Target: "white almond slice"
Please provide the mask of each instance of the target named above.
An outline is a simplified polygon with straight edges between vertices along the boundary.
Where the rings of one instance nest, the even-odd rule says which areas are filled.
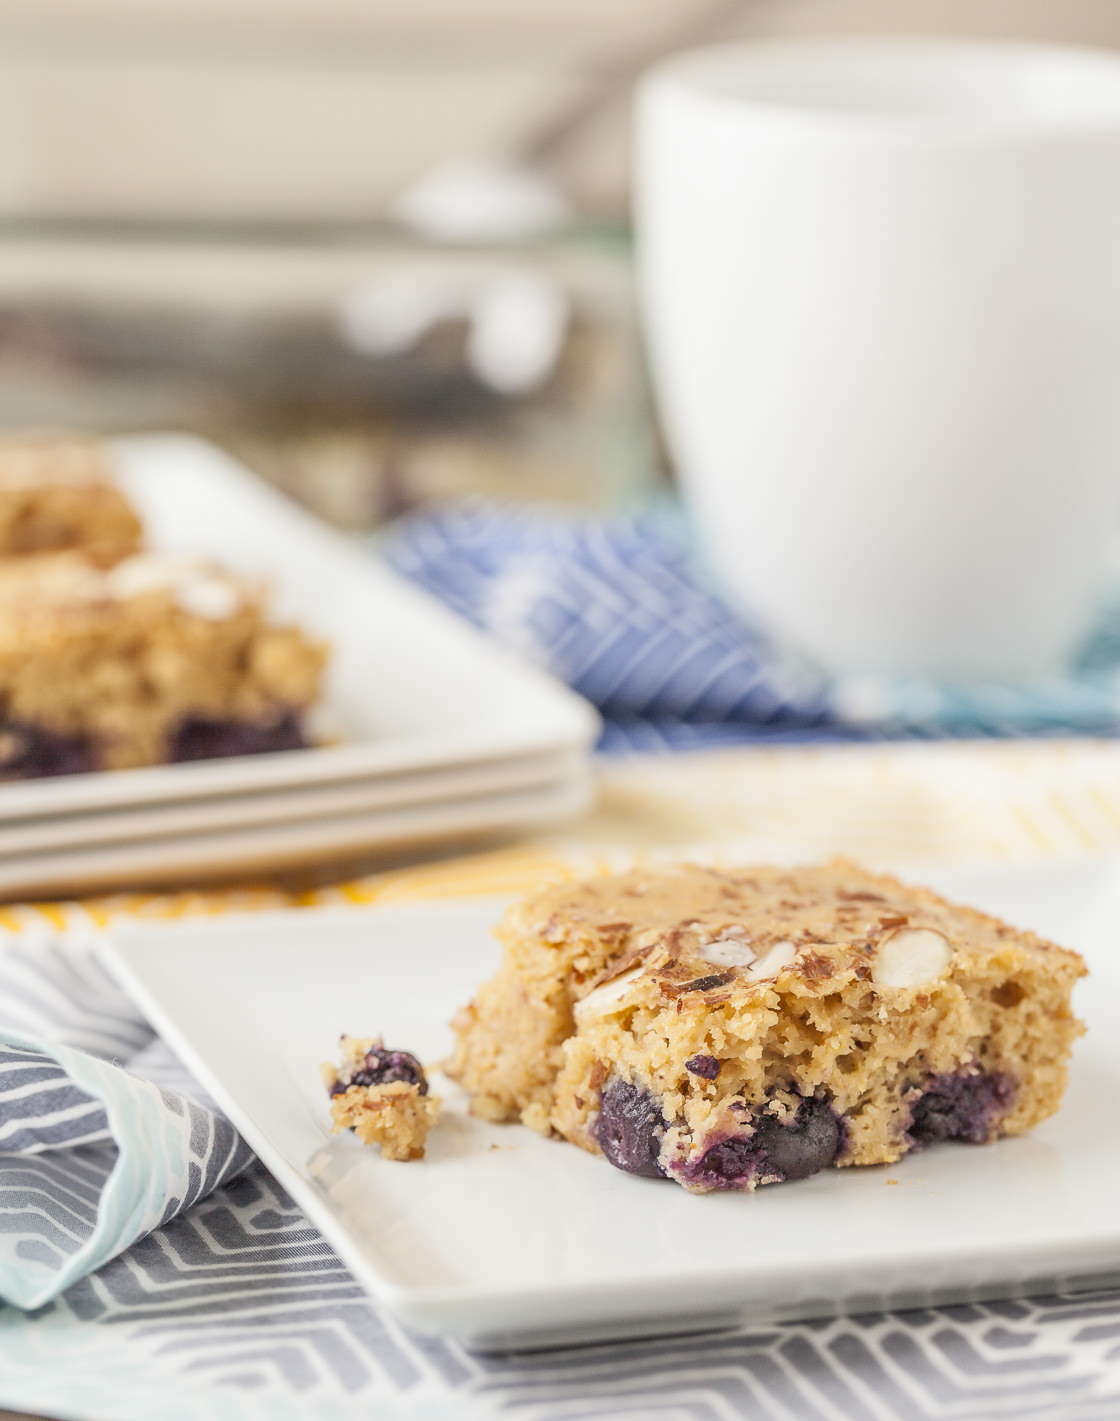
[[[174,599],[177,605],[188,614],[202,620],[213,621],[223,621],[232,617],[238,610],[241,604],[241,598],[237,589],[232,583],[219,578],[203,576],[182,582],[175,588]]]
[[[589,994],[574,1005],[574,1013],[578,1021],[608,1016],[620,1009],[632,984],[642,973],[644,969],[643,964],[639,965],[593,989]]]
[[[169,592],[176,604],[190,615],[209,621],[226,620],[235,614],[242,602],[241,593],[233,581],[216,574],[193,559],[178,555],[149,553],[136,555],[123,561],[104,575],[104,586],[110,596],[126,599],[155,592]]]
[[[872,979],[877,985],[900,988],[914,988],[933,983],[945,974],[952,960],[952,948],[942,933],[929,928],[900,928],[881,943],[872,970]]]
[[[111,595],[125,599],[151,592],[169,590],[198,571],[198,563],[178,555],[151,553],[139,553],[120,562],[106,574],[106,581]]]
[[[771,945],[766,951],[747,967],[747,975],[754,980],[763,980],[775,977],[794,962],[799,952],[797,945],[787,940],[782,940]]]
[[[724,936],[705,945],[698,950],[698,955],[706,961],[715,965],[736,967],[747,966],[755,961],[757,954],[746,942],[738,938]]]

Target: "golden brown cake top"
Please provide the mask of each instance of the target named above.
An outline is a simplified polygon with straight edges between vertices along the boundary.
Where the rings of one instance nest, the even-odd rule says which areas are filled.
[[[844,859],[821,866],[720,869],[692,865],[648,869],[544,889],[512,909],[500,931],[506,942],[532,939],[555,946],[569,962],[578,1018],[591,1009],[612,1009],[640,979],[646,996],[652,986],[664,1001],[748,999],[779,983],[797,982],[824,993],[861,981],[881,990],[917,990],[934,985],[955,970],[1002,954],[1009,966],[1027,959],[1045,959],[1056,973],[1080,976],[1085,968],[1077,954],[969,908],[953,906],[930,891],[862,870]]]
[[[18,556],[78,547],[105,563],[114,561],[139,547],[142,531],[139,516],[113,481],[113,468],[105,448],[96,441],[66,436],[0,436],[0,556]]]

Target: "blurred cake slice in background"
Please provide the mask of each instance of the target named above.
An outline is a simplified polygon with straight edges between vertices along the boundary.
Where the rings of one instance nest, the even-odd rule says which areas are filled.
[[[78,550],[0,561],[0,779],[16,779],[294,749],[306,745],[304,717],[319,695],[327,649],[294,627],[274,625],[268,620],[264,590],[202,561],[154,553],[137,554],[104,568]]]
[[[113,481],[112,462],[105,447],[92,439],[44,434],[0,436],[0,557],[80,548],[99,563],[110,564],[138,549],[143,531],[139,517]]]

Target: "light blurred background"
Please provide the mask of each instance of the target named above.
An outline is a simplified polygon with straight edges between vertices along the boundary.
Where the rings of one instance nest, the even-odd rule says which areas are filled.
[[[968,34],[1120,47],[1120,5],[1112,0],[451,0],[0,0],[0,425],[81,427],[105,432],[185,428],[215,439],[340,526],[365,531],[416,503],[479,492],[595,507],[631,506],[663,489],[667,477],[645,386],[631,289],[627,222],[631,92],[635,75],[665,52],[722,38],[869,33]]]

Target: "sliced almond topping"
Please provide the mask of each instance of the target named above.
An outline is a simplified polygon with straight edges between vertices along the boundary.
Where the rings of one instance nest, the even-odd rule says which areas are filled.
[[[597,987],[574,1005],[574,1014],[578,1020],[590,1019],[610,1015],[620,1008],[629,991],[630,986],[644,971],[644,963],[639,965]]]
[[[751,979],[760,980],[773,978],[786,968],[791,965],[798,955],[799,949],[792,941],[782,940],[771,945],[766,951],[747,967],[747,974]]]
[[[952,962],[952,948],[944,935],[934,929],[919,927],[906,927],[894,932],[880,943],[871,975],[876,984],[889,987],[912,988],[932,983],[945,974]]]
[[[754,962],[757,955],[747,942],[738,936],[725,935],[697,949],[698,955],[712,964],[723,966],[746,966]]]
[[[241,606],[241,596],[232,582],[215,577],[200,576],[193,579],[185,580],[175,588],[174,599],[177,605],[190,615],[206,621],[224,621],[234,616]]]

